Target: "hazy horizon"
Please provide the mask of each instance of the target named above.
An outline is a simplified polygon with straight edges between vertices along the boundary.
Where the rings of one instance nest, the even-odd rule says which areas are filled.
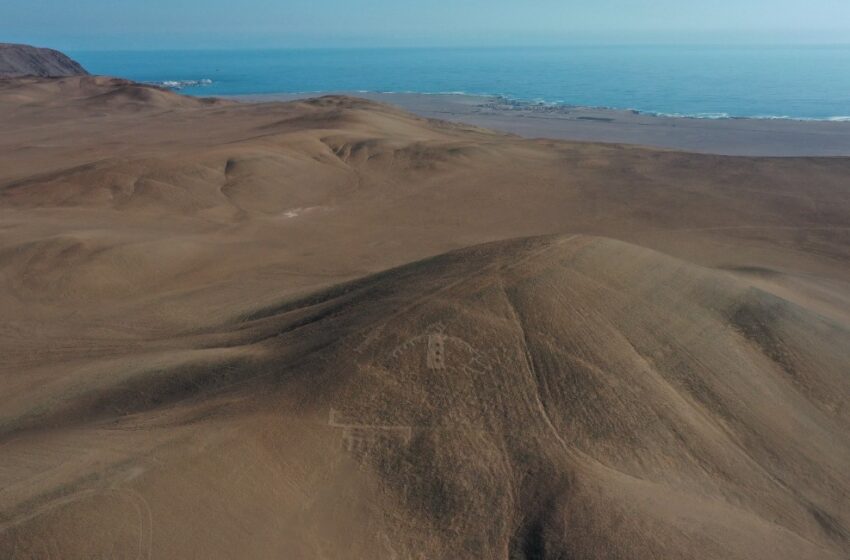
[[[351,3],[334,0],[288,2],[285,6],[266,0],[246,0],[238,5],[222,0],[182,0],[170,3],[160,0],[120,5],[102,0],[81,0],[73,5],[60,5],[50,0],[34,0],[26,3],[15,1],[0,6],[0,40],[73,50],[107,50],[317,48],[556,46],[579,44],[838,44],[850,43],[850,3],[836,0],[813,0],[804,5],[796,0],[751,0],[744,3],[722,0],[706,5],[686,6],[674,1],[607,0],[565,3],[547,0],[519,9],[507,0],[466,2],[461,7],[448,2],[396,3],[385,0]]]
[[[660,40],[604,41],[587,41],[539,43],[524,42],[483,44],[445,43],[424,44],[358,43],[345,44],[329,43],[280,44],[226,43],[218,46],[204,43],[180,45],[150,46],[72,46],[64,47],[53,44],[18,41],[8,41],[9,43],[26,44],[46,48],[52,48],[70,53],[103,52],[154,52],[187,51],[209,52],[224,51],[287,51],[378,50],[388,49],[407,50],[493,50],[518,48],[527,49],[552,49],[578,47],[585,48],[640,47],[670,47],[681,46],[687,48],[773,48],[794,47],[820,49],[825,48],[850,48],[850,41],[755,41],[667,41]]]

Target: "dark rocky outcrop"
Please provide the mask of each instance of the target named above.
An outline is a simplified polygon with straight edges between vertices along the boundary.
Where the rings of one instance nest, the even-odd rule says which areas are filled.
[[[79,75],[87,75],[88,73],[81,65],[64,54],[56,50],[17,44],[0,43],[0,77],[38,76],[43,77],[59,77]]]

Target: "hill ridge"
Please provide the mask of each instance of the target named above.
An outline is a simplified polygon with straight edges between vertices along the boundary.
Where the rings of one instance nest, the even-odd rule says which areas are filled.
[[[27,45],[6,43],[0,43],[0,78],[29,76],[50,77],[63,77],[77,75],[88,75],[88,73],[80,64],[61,52],[53,49],[35,47]]]

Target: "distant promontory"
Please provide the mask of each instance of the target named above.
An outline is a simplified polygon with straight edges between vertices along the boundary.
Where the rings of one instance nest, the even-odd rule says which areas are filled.
[[[80,64],[61,52],[52,49],[35,47],[27,45],[0,43],[0,77],[36,76],[43,77],[61,77],[79,75],[87,75],[88,73]]]

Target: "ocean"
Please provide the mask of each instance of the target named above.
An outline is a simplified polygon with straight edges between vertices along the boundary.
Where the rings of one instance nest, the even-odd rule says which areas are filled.
[[[850,120],[850,45],[831,46],[587,46],[532,48],[442,48],[180,51],[81,51],[69,53],[93,73],[118,76],[168,86],[192,96],[282,93],[363,92],[463,93],[473,95],[495,95],[519,102],[630,109],[648,113],[705,118],[732,118],[739,117]]]

